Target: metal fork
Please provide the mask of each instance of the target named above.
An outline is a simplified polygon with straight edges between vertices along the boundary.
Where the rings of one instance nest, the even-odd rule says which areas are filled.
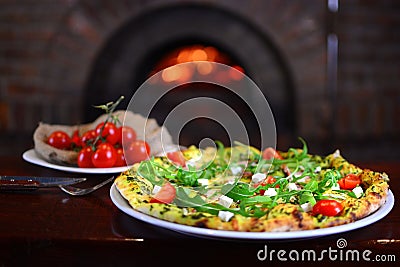
[[[63,186],[59,186],[63,191],[71,195],[75,196],[79,196],[86,195],[102,187],[110,182],[114,179],[114,176],[112,176],[112,177],[92,187],[86,188],[79,188],[72,186],[67,186],[69,185]]]

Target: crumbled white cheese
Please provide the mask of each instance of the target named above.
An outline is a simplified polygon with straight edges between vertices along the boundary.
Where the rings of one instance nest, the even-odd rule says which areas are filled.
[[[338,183],[336,183],[330,188],[333,190],[340,190],[340,187]]]
[[[303,171],[298,171],[294,173],[293,172],[293,176],[296,178],[300,177],[303,173]]]
[[[264,196],[270,196],[270,197],[278,195],[277,194],[277,192],[275,188],[269,188],[264,192]]]
[[[294,183],[288,183],[288,190],[291,191],[295,190],[299,190],[298,186]]]
[[[255,184],[259,183],[264,180],[265,180],[266,176],[266,174],[264,173],[254,173],[256,174],[252,175],[252,183],[256,183]]]
[[[227,208],[229,208],[233,202],[233,199],[224,195],[223,195],[219,197],[218,202],[218,203]]]
[[[187,216],[189,213],[188,209],[186,208],[182,208],[182,212],[184,216]]]
[[[191,160],[187,160],[185,163],[185,164],[188,168],[189,166],[192,167],[196,167],[196,161]]]
[[[162,186],[156,185],[154,185],[152,192],[153,195],[155,195],[160,191],[161,187]]]
[[[356,187],[352,190],[354,194],[355,194],[357,198],[360,198],[363,194],[363,189],[359,186]]]
[[[333,154],[333,158],[337,158],[341,156],[340,153],[341,152],[337,149]]]
[[[317,166],[314,171],[316,173],[322,172],[321,171],[321,166]]]
[[[207,186],[209,184],[209,180],[204,178],[199,179],[197,180],[200,185],[203,186]]]
[[[227,211],[219,211],[218,214],[219,218],[224,221],[227,222],[234,216],[234,213]]]
[[[300,205],[300,206],[304,212],[308,212],[312,210],[313,206],[312,207],[311,203],[307,202],[305,203]]]
[[[298,183],[307,183],[311,178],[308,176],[306,176],[297,180]]]
[[[231,166],[230,169],[233,175],[236,175],[241,173],[242,171],[242,167],[238,166]]]

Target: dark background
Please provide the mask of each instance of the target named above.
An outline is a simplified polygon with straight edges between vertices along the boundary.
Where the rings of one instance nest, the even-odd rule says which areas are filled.
[[[109,1],[49,0],[0,0],[0,154],[21,153],[32,146],[32,134],[39,121],[64,124],[82,123],[92,119],[87,113],[90,103],[99,105],[103,100],[112,101],[109,96],[125,94],[128,98],[127,87],[131,88],[145,77],[145,72],[165,54],[179,46],[187,44],[212,44],[225,52],[241,63],[249,75],[265,92],[276,116],[278,131],[278,149],[285,149],[290,146],[298,146],[297,135],[307,140],[312,153],[328,153],[339,147],[343,155],[351,160],[398,160],[400,145],[400,3],[394,0],[378,1],[340,1],[337,13],[329,10],[326,1],[315,0],[299,1],[213,1]],[[328,67],[327,37],[334,33],[338,40],[337,77]]]

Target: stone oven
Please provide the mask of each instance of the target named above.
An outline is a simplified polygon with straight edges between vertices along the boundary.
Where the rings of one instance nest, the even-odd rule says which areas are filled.
[[[184,2],[165,1],[160,4],[147,6],[114,4],[108,9],[99,14],[88,6],[83,5],[70,15],[70,24],[79,25],[77,30],[84,38],[93,38],[97,35],[94,28],[102,21],[119,20],[113,31],[103,38],[97,47],[89,65],[77,63],[76,73],[85,74],[82,93],[83,97],[83,115],[86,120],[90,120],[97,116],[96,110],[88,108],[95,103],[101,103],[116,99],[122,94],[128,98],[134,94],[135,90],[153,71],[163,56],[181,47],[196,46],[211,47],[228,56],[235,64],[240,66],[248,76],[256,82],[265,95],[274,113],[280,143],[293,142],[295,136],[307,134],[311,128],[313,134],[325,135],[327,123],[326,96],[326,48],[325,41],[326,37],[325,20],[326,4],[317,2],[313,5],[295,5],[287,6],[279,2],[265,2],[261,1],[245,5],[240,2],[208,3],[200,1]],[[120,13],[116,19],[115,10],[126,13],[123,21]],[[56,44],[66,37],[60,32],[60,36],[56,37]],[[230,98],[222,90],[220,95]],[[159,114],[154,114],[159,120],[163,117]],[[49,66],[48,72],[52,72],[53,68]],[[310,106],[311,97],[314,104]],[[254,140],[255,146],[260,144]],[[277,13],[278,8],[283,12]]]

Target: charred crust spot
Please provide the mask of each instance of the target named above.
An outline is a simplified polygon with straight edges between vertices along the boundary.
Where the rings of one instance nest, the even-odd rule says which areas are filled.
[[[201,220],[197,222],[196,221],[195,226],[202,228],[208,228],[207,225],[207,220]]]
[[[299,222],[299,226],[300,228],[304,225],[302,225],[303,216],[302,212],[298,211],[299,210],[294,210],[292,213],[293,217]]]
[[[382,199],[382,195],[376,192],[370,192],[370,196],[371,194],[374,198],[378,199]]]
[[[298,220],[300,221],[303,220],[303,216],[301,212],[297,210],[294,210],[292,213],[293,217]]]
[[[191,215],[191,218],[195,220],[200,219],[204,217],[202,214],[193,214],[195,215]]]

